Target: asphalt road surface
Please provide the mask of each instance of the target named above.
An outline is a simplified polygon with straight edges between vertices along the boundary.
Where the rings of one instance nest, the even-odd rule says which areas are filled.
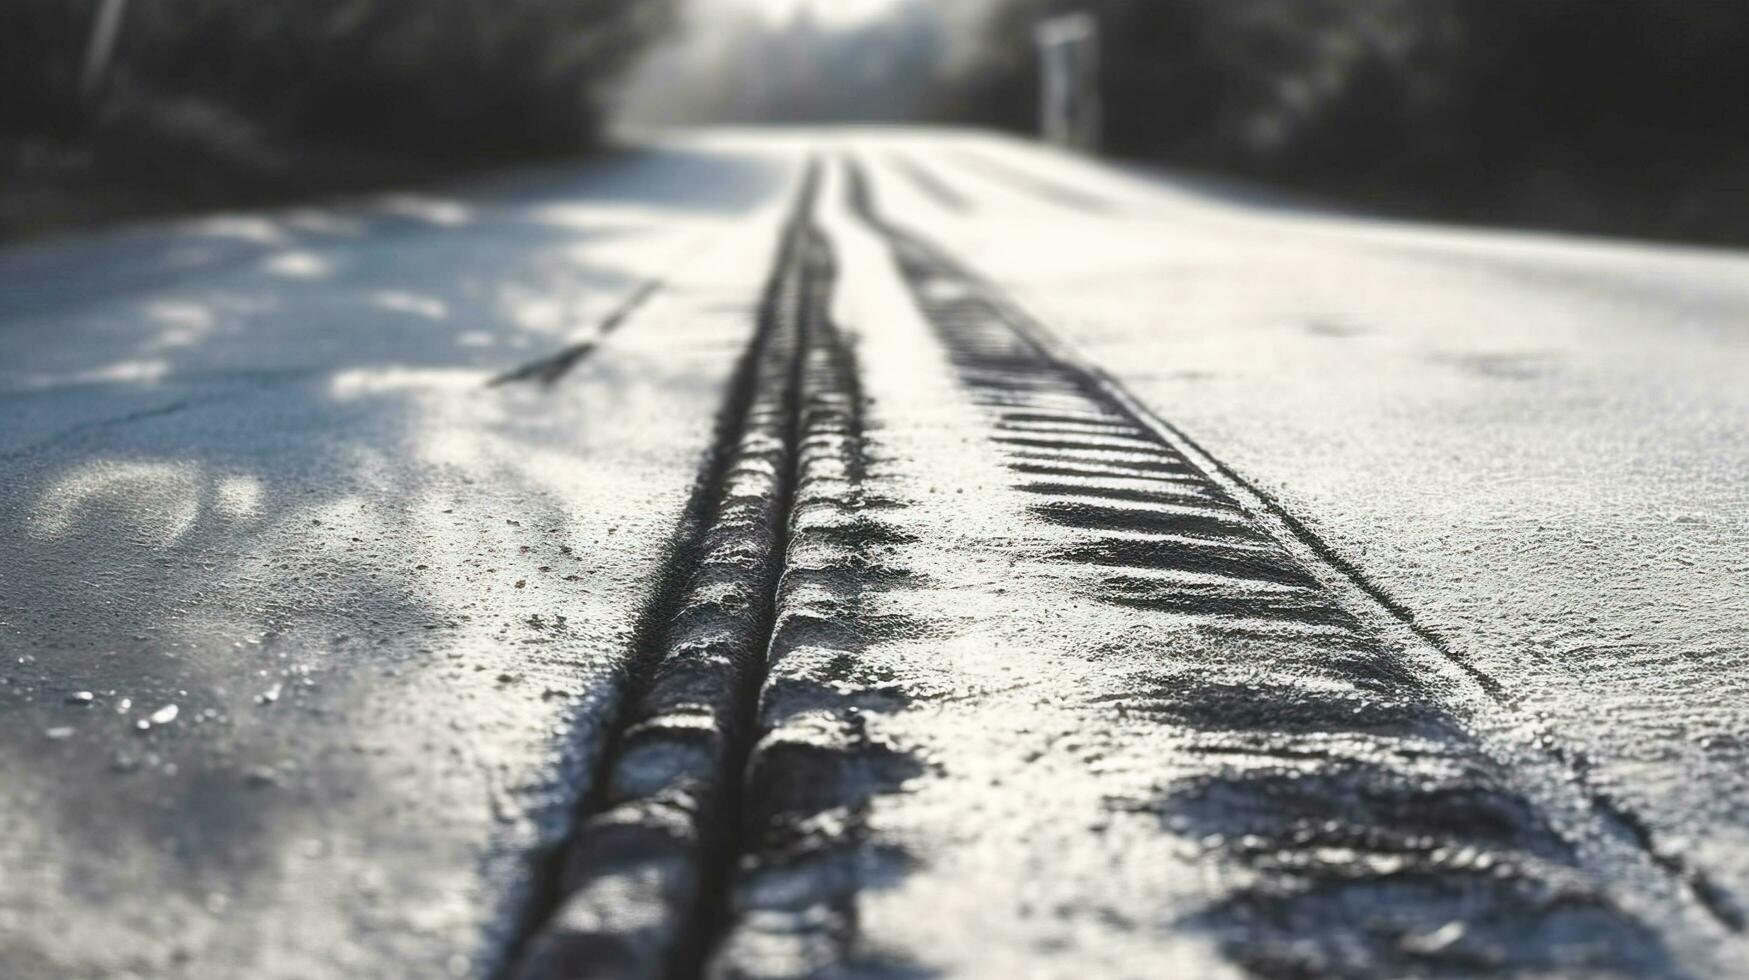
[[[1749,254],[1382,222],[1090,162],[993,136],[896,130],[675,135],[607,160],[454,190],[147,227],[0,251],[0,977],[14,978],[618,977],[1728,976],[1749,970]]]

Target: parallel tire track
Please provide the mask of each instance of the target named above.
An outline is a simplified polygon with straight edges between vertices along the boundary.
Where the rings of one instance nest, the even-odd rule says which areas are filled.
[[[1503,969],[1527,973],[1675,974],[1660,934],[1623,905],[1571,835],[1572,810],[1525,789],[1475,732],[1461,704],[1413,667],[1326,570],[1232,481],[1217,479],[1206,456],[1169,438],[1101,375],[1058,352],[1001,297],[938,248],[877,215],[865,174],[849,167],[851,207],[889,245],[903,279],[986,425],[1021,507],[1054,542],[1039,556],[1065,590],[1041,601],[1091,601],[1133,611],[1160,632],[1160,660],[1103,693],[1082,692],[1087,710],[1174,735],[1155,792],[1109,798],[1109,809],[1145,817],[1197,847],[1196,861],[1216,872],[1208,905],[1184,912],[1174,928],[1207,934],[1238,967],[1263,975],[1418,974]],[[900,540],[877,513],[886,502],[869,490],[857,363],[829,315],[835,257],[812,217],[819,173],[811,168],[769,286],[758,330],[733,386],[717,450],[640,648],[626,709],[547,895],[518,947],[509,980],[596,977],[781,977],[902,972],[858,943],[858,893],[905,862],[871,842],[865,824],[878,799],[925,771],[921,758],[870,734],[867,713],[899,710],[904,696],[872,673],[861,651],[916,627],[873,614],[875,591],[907,587],[907,572],[883,564],[884,545]]]
[[[1346,602],[1205,468],[1158,433],[1105,380],[1039,340],[1040,328],[936,246],[878,215],[865,172],[851,163],[851,208],[888,244],[915,301],[946,347],[961,382],[989,420],[991,436],[1036,519],[1074,531],[1076,542],[1047,560],[1080,569],[1087,598],[1179,619],[1187,636],[1227,636],[1225,643],[1185,642],[1113,709],[1185,730],[1188,770],[1148,797],[1117,801],[1118,808],[1157,816],[1166,830],[1194,840],[1211,867],[1227,869],[1226,895],[1183,926],[1208,931],[1239,966],[1265,975],[1390,974],[1497,969],[1642,975],[1675,973],[1658,931],[1622,906],[1567,831],[1583,799],[1555,803],[1520,790],[1508,763],[1497,760],[1465,721],[1466,710],[1409,665],[1390,641],[1354,616]],[[1619,821],[1592,810],[1586,818],[1608,838]]]
[[[809,325],[821,309],[820,253],[809,222],[818,173],[811,167],[784,240],[753,344],[731,391],[721,450],[705,484],[710,493],[697,534],[674,554],[676,589],[656,599],[651,645],[633,666],[635,695],[606,754],[606,767],[562,856],[550,908],[538,909],[508,976],[518,980],[563,978],[686,975],[696,972],[709,940],[728,862],[735,853],[740,778],[772,629],[773,595],[786,540],[799,434],[799,378]]]
[[[860,976],[902,976],[906,971],[859,944],[860,895],[870,882],[899,876],[908,859],[890,842],[878,842],[867,824],[876,801],[927,771],[926,761],[893,740],[872,718],[903,710],[910,703],[903,686],[869,652],[886,639],[916,634],[919,624],[884,607],[881,599],[924,584],[921,576],[894,563],[892,551],[916,540],[892,526],[882,512],[899,505],[870,491],[869,450],[864,437],[864,403],[854,351],[828,316],[814,322],[802,377],[802,433],[796,493],[756,738],[747,771],[740,860],[727,897],[722,942],[712,957],[708,974],[721,980],[803,978],[846,972]]]

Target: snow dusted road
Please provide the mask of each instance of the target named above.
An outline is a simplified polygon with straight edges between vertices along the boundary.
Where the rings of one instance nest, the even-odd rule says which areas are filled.
[[[305,977],[1530,975],[1715,976],[1749,971],[1749,256],[1392,223],[1289,207],[970,133],[850,130],[716,133],[669,138],[597,163],[458,190],[154,227],[0,252],[0,976]]]

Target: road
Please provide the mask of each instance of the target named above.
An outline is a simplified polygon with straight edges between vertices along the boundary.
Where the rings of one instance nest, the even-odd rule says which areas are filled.
[[[0,972],[7,977],[1174,976],[1467,974],[1713,976],[1749,972],[1749,254],[1379,221],[970,133],[851,129],[677,134],[599,161],[429,192],[151,226],[0,251]]]

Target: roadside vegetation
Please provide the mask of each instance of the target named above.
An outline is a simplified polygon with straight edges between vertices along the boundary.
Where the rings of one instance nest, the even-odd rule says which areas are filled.
[[[965,58],[942,69],[934,116],[1028,131],[1035,127],[1037,79],[1031,28],[1043,15],[1091,9],[1102,22],[1107,150],[1118,154],[1243,175],[1441,217],[1716,241],[1749,240],[1749,4],[1656,0],[991,0],[991,12]]]
[[[101,0],[8,0],[0,6],[0,88],[0,233],[22,233],[62,223],[194,206],[264,200],[448,174],[492,163],[586,148],[600,133],[607,87],[670,22],[671,0],[136,0],[126,5],[112,62],[98,87],[81,84],[87,48]]]

